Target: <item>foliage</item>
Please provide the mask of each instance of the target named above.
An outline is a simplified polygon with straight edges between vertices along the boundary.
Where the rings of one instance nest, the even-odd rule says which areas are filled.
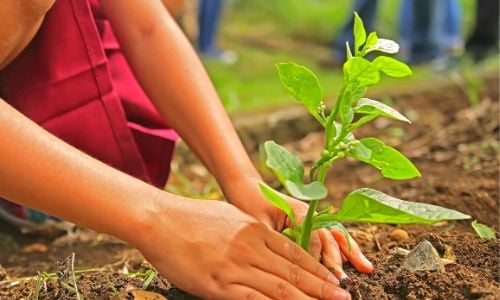
[[[477,222],[477,220],[476,220],[471,223],[471,224],[476,233],[481,239],[485,240],[492,239],[496,239],[496,235],[495,232],[485,225]]]
[[[366,58],[367,53],[376,52],[390,54],[398,53],[399,47],[396,42],[379,38],[375,32],[366,33],[362,20],[355,12],[354,33],[354,54],[346,43],[347,60],[343,67],[343,85],[332,110],[328,112],[323,100],[322,89],[314,73],[302,66],[292,63],[278,63],[277,68],[282,84],[293,97],[304,106],[325,130],[325,148],[310,170],[308,183],[304,179],[304,166],[300,159],[283,147],[272,141],[267,141],[263,147],[266,166],[272,170],[289,195],[301,200],[311,201],[306,217],[302,223],[298,223],[291,206],[280,193],[264,184],[260,184],[261,191],[270,202],[285,212],[293,225],[284,231],[285,235],[296,241],[304,250],[308,248],[312,230],[323,228],[336,229],[348,235],[340,221],[349,221],[400,224],[416,223],[431,224],[445,220],[457,220],[470,218],[469,216],[456,211],[428,204],[407,202],[387,195],[379,191],[366,188],[358,189],[347,196],[340,210],[334,213],[332,207],[316,213],[317,202],[327,196],[327,190],[324,184],[327,170],[339,159],[350,157],[379,169],[383,177],[398,180],[409,179],[422,176],[415,165],[399,151],[372,137],[357,139],[353,133],[356,129],[380,117],[411,123],[406,117],[384,103],[363,97],[367,88],[380,82],[383,74],[392,77],[404,77],[412,74],[411,69],[405,64],[391,57],[380,55],[371,61]]]

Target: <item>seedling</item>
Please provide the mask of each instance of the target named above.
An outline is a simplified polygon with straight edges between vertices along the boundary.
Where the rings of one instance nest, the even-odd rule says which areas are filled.
[[[35,289],[34,300],[38,300],[39,298],[40,291],[42,287],[42,283],[44,279],[42,274],[39,273],[37,277],[36,276]]]
[[[132,278],[141,278],[145,281],[143,281],[142,290],[147,290],[150,285],[155,278],[157,277],[157,273],[153,269],[149,269],[143,272],[128,273],[128,276]]]
[[[404,77],[412,74],[411,69],[405,64],[391,57],[380,55],[371,61],[365,58],[368,53],[377,52],[392,54],[399,52],[399,46],[396,42],[378,37],[376,32],[366,33],[362,20],[355,12],[354,33],[354,54],[346,43],[347,59],[343,66],[344,81],[341,90],[333,108],[328,114],[323,99],[323,93],[316,76],[308,69],[293,63],[278,63],[277,68],[282,84],[295,99],[304,105],[309,112],[321,125],[325,131],[325,147],[310,170],[308,181],[304,180],[304,166],[300,159],[283,147],[272,141],[264,142],[263,153],[266,165],[272,170],[288,193],[293,197],[310,203],[305,219],[299,223],[290,204],[275,190],[263,183],[259,184],[261,191],[270,202],[287,214],[291,225],[282,232],[305,249],[308,250],[311,232],[320,228],[336,229],[348,235],[347,231],[340,222],[347,221],[376,223],[407,224],[412,223],[431,224],[445,220],[469,219],[469,216],[456,211],[429,204],[408,202],[369,188],[362,188],[354,191],[345,198],[341,207],[337,212],[331,206],[317,213],[318,201],[325,198],[328,192],[324,184],[328,169],[338,160],[349,157],[370,165],[380,170],[383,177],[398,180],[409,179],[422,176],[414,164],[400,152],[374,137],[357,139],[354,134],[355,130],[379,117],[384,117],[404,122],[411,123],[406,117],[391,107],[381,102],[363,97],[368,87],[375,85],[381,80],[381,73],[391,77]]]
[[[144,290],[148,290],[147,289],[155,278],[156,278],[157,274],[154,270],[150,269],[145,272],[146,277],[142,286],[143,291]]]
[[[485,225],[477,222],[477,220],[476,220],[472,222],[471,225],[475,231],[479,238],[483,240],[496,239],[496,235],[495,232]]]

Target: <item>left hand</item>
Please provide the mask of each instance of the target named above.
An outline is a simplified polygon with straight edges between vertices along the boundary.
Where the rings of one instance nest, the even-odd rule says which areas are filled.
[[[357,243],[349,235],[349,242],[346,238],[343,233],[337,230],[318,229],[312,233],[309,250],[310,254],[316,259],[320,261],[333,272],[339,280],[348,277],[343,270],[343,262],[349,262],[359,271],[365,273],[371,273],[373,270],[373,265],[362,253]],[[233,183],[229,189],[223,190],[230,201],[244,211],[253,216],[258,220],[279,232],[292,225],[290,221],[285,213],[268,202],[260,192],[257,182],[263,180],[244,180],[243,182]],[[305,217],[308,209],[308,204],[283,194],[282,197],[288,201],[291,205],[298,221],[302,221]]]
[[[334,273],[337,278],[341,280],[348,277],[343,270],[343,262],[349,262],[359,271],[365,273],[371,273],[373,270],[373,265],[362,253],[358,245],[349,234],[349,242],[343,232],[333,229],[329,230],[322,228],[312,232],[309,249],[309,252],[315,259],[319,260]],[[305,217],[309,206],[305,203],[290,197],[286,195],[282,195],[291,205],[298,221],[302,221]],[[292,225],[287,216],[279,209],[280,218],[285,218],[285,220],[283,228],[274,228],[280,231]]]

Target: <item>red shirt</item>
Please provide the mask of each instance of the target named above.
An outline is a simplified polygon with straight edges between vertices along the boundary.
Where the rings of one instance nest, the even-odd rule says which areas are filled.
[[[176,133],[165,125],[136,79],[126,60],[114,35],[109,22],[104,16],[97,0],[58,0],[48,13],[40,30],[25,50],[8,66],[0,72],[0,96],[17,109],[44,128],[60,138],[92,156],[112,166],[159,187],[163,187],[167,179]]]

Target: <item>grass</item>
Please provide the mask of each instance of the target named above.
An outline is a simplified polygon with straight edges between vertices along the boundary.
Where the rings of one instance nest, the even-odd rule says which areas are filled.
[[[342,75],[340,70],[324,69],[318,66],[318,61],[329,57],[331,41],[350,15],[351,1],[345,0],[288,0],[284,1],[254,0],[229,0],[222,23],[219,37],[220,43],[224,48],[236,50],[240,59],[235,65],[226,65],[212,61],[204,62],[224,105],[229,113],[259,109],[265,109],[290,103],[290,98],[281,85],[274,66],[277,62],[292,61],[306,66],[314,71],[320,79],[326,99],[332,101],[336,96],[341,85]],[[398,10],[401,1],[395,0],[380,1],[376,30],[381,37],[397,39]],[[398,88],[410,86],[433,75],[433,70],[424,66],[415,68],[415,75],[406,80],[398,80]],[[464,16],[464,28],[470,29],[474,20],[475,0],[461,0]],[[394,82],[386,78],[381,85],[380,89],[389,88]]]

